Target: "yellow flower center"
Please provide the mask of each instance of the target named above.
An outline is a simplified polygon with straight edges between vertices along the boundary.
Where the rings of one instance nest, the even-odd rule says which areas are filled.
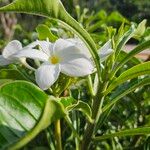
[[[51,56],[49,59],[52,64],[56,64],[59,63],[60,60],[58,56]]]

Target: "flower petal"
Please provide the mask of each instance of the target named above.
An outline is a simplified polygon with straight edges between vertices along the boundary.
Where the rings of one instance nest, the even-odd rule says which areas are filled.
[[[25,49],[30,48],[36,48],[34,47],[38,46],[38,41],[35,41],[33,42],[28,45],[24,47]]]
[[[80,77],[88,75],[92,73],[93,73],[94,69],[94,66],[90,59],[86,58],[87,57],[82,57],[82,53],[81,56],[75,59],[73,59],[67,62],[61,64],[61,72],[69,76],[78,77]]]
[[[11,55],[12,55],[18,51],[22,49],[22,45],[19,41],[15,40],[8,43],[8,44],[4,49],[2,53],[3,57],[7,59],[11,59]]]
[[[14,58],[26,58],[37,59],[41,61],[48,61],[49,58],[50,57],[41,51],[34,49],[26,49],[22,50],[11,56]]]
[[[0,66],[3,66],[13,63],[13,61],[5,59],[1,54],[0,57]]]
[[[66,39],[71,42],[78,48],[79,48],[81,53],[85,55],[87,56],[85,57],[91,58],[92,57],[90,51],[89,50],[83,41],[78,38],[69,38],[71,39]]]
[[[60,61],[60,63],[66,63],[72,60],[80,58],[86,58],[87,60],[87,56],[83,53],[82,54],[81,48],[77,47],[75,44],[75,43],[65,40],[60,39],[60,40],[57,41],[57,43],[55,43],[54,50],[54,55],[59,57]],[[62,45],[65,43],[66,43],[66,46],[65,44],[64,49]],[[62,41],[63,43],[63,44],[61,43]]]
[[[41,50],[49,56],[50,56],[52,51],[53,51],[53,45],[55,45],[47,41],[38,41],[38,43],[40,47]]]
[[[25,48],[35,48],[36,46],[40,46],[40,50],[42,51],[49,56],[50,56],[51,52],[53,48],[53,46],[54,44],[47,41],[40,41],[38,40],[26,46]]]
[[[39,67],[36,71],[35,73],[36,79],[36,81],[40,88],[44,90],[48,89],[51,85],[53,85],[58,78],[58,77],[60,73],[60,69],[59,65],[52,65],[48,63],[45,63]]]
[[[103,47],[101,48],[99,52],[99,56],[101,60],[101,62],[105,61],[109,55],[110,56],[114,51],[112,48],[111,41],[110,39],[109,41],[105,43]]]
[[[53,48],[53,52],[56,54],[63,53],[62,51],[67,48],[75,45],[73,43],[63,39],[58,39],[55,43]]]

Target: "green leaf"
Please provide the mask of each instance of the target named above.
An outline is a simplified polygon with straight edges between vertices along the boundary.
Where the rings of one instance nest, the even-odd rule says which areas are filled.
[[[135,27],[133,24],[128,31],[121,37],[118,44],[116,48],[116,53],[115,51],[116,55],[116,59],[117,57],[125,44],[133,37],[135,31]]]
[[[22,73],[15,69],[1,69],[0,72],[0,79],[8,79],[21,80],[28,80]]]
[[[150,40],[147,41],[139,45],[126,55],[117,66],[116,69],[111,73],[114,74],[126,63],[130,60],[133,59],[134,56],[139,53],[146,49],[150,48]]]
[[[7,83],[8,82],[12,82],[14,80],[6,79],[0,79],[0,86]]]
[[[115,133],[103,135],[98,137],[95,137],[94,140],[95,141],[105,140],[109,138],[119,137],[122,136],[122,137],[127,136],[142,135],[146,135],[150,133],[150,127],[142,127],[140,128],[131,129],[120,131]]]
[[[137,77],[140,76],[150,74],[150,62],[145,62],[145,63],[137,65],[129,69],[123,73],[111,83],[107,90],[103,93],[106,94],[107,94],[113,90],[113,89],[121,84],[126,81]]]
[[[47,26],[43,24],[39,25],[38,26],[36,29],[36,30],[38,34],[39,39],[42,40],[46,40],[48,37],[49,41],[54,42],[58,39],[51,31],[48,27],[49,26]]]
[[[122,86],[118,89],[120,90],[114,91],[114,92],[110,97],[110,102],[106,105],[103,107],[102,112],[104,112],[110,108],[120,100],[121,100],[121,98],[132,92],[138,88],[142,87],[146,85],[150,85],[150,78],[148,77],[146,77],[146,78],[138,80],[125,84],[125,87],[124,85],[120,85]]]
[[[145,18],[138,26],[135,32],[134,33],[134,38],[138,39],[144,34],[146,30],[146,26],[147,20]]]
[[[22,81],[17,81],[15,82],[7,83],[1,86],[0,89],[0,149],[7,149],[14,150],[19,149],[25,145],[33,139],[40,132],[44,129],[48,127],[51,123],[57,119],[59,119],[64,116],[65,116],[65,111],[63,106],[58,102],[56,100],[54,97],[50,97],[48,96],[36,86],[28,82]]]
[[[128,54],[130,54],[124,51],[121,51],[118,58],[119,64],[121,64],[121,63],[124,59],[124,58],[128,57]],[[133,56],[131,60],[130,58],[128,61],[130,64],[137,65],[142,63],[142,61],[137,58]],[[122,62],[122,64],[123,64],[123,63]],[[114,72],[115,72],[115,71],[114,70]]]
[[[80,101],[76,101],[74,98],[70,97],[62,97],[60,100],[60,101],[64,106],[68,112],[70,111],[77,110],[75,111],[80,111],[87,117],[90,122],[93,122],[92,117],[91,119],[92,115],[92,112],[90,107],[87,103]]]
[[[73,105],[77,102],[73,97],[62,97],[61,96],[60,101],[66,109],[68,107],[70,106]]]
[[[128,24],[129,24],[129,21],[117,11],[114,11],[108,16],[107,21],[110,22],[120,22],[120,23],[124,22]]]

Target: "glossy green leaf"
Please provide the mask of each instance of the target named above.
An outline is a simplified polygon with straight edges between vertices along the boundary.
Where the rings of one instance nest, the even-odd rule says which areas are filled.
[[[130,129],[117,132],[116,133],[108,134],[97,137],[94,138],[95,141],[105,140],[109,138],[119,137],[122,136],[122,137],[127,136],[142,135],[148,135],[150,132],[150,127],[142,127],[140,128]]]
[[[38,26],[36,29],[36,30],[38,34],[39,40],[46,40],[48,37],[49,41],[54,42],[58,39],[51,31],[48,27],[49,26],[47,26],[43,24],[39,25]]]
[[[110,97],[110,102],[106,105],[103,107],[102,111],[104,112],[110,108],[120,100],[121,100],[121,98],[132,92],[137,89],[146,85],[150,85],[150,78],[148,77],[145,78],[140,80],[137,80],[126,84],[124,85],[120,85],[122,86],[118,89],[120,90],[114,91],[114,92]]]
[[[127,81],[128,80],[135,78],[139,76],[150,74],[150,62],[146,62],[141,64],[140,64],[133,67],[124,72],[117,78],[112,82],[108,88],[104,93],[107,94],[113,90],[114,88]]]
[[[19,149],[23,146],[25,145],[33,139],[39,132],[48,127],[51,123],[57,119],[59,119],[65,115],[64,107],[61,104],[56,101],[54,97],[49,97],[42,91],[39,88],[32,84],[28,82],[22,81],[15,81],[17,82],[13,82],[5,84],[0,87],[0,149],[7,149],[14,150]]]

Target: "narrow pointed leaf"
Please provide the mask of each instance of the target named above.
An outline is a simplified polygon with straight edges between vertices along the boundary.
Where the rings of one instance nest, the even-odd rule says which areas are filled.
[[[124,45],[133,37],[135,31],[135,27],[133,24],[130,29],[121,37],[116,49],[116,56],[118,56]]]
[[[125,56],[127,57],[124,57],[122,61],[119,63],[114,72],[116,73],[121,67],[131,59],[137,54],[141,52],[146,49],[150,48],[150,40],[147,41],[139,45],[134,49]]]
[[[105,94],[108,94],[110,92],[116,87],[125,82],[128,80],[135,78],[139,76],[145,75],[149,75],[150,73],[150,62],[145,62],[145,63],[137,65],[129,69],[123,73],[111,83],[107,90],[103,93]]]
[[[112,94],[110,98],[110,102],[106,105],[103,107],[102,111],[104,112],[110,108],[120,100],[121,100],[121,98],[132,92],[138,88],[142,87],[146,85],[150,85],[150,78],[148,77],[145,78],[140,80],[136,80],[136,81],[125,84],[125,87],[123,84],[120,88],[120,90],[117,90],[117,93],[116,91]]]
[[[123,136],[121,137],[127,136],[142,135],[149,135],[150,133],[150,127],[142,127],[140,128],[131,129],[120,131],[115,133],[103,135],[99,137],[95,137],[94,140],[96,141],[105,140],[111,138],[118,137]]]

